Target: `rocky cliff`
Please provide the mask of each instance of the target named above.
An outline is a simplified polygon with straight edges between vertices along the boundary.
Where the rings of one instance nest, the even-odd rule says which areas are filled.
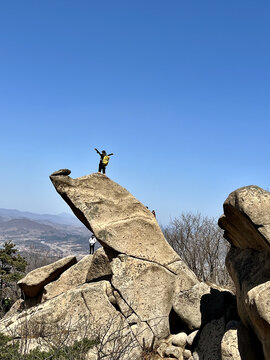
[[[27,337],[30,349],[39,346],[45,348],[57,328],[59,342],[65,335],[70,343],[83,338],[97,336],[100,342],[88,353],[87,358],[92,360],[101,358],[114,359],[155,359],[187,359],[192,360],[269,359],[268,338],[268,274],[268,233],[267,202],[269,193],[255,187],[240,189],[230,195],[224,205],[224,216],[220,218],[219,224],[225,231],[225,237],[233,245],[227,257],[227,265],[237,288],[236,298],[230,291],[200,282],[169,245],[163,235],[153,214],[125,189],[102,174],[97,173],[75,179],[70,178],[70,170],[64,169],[53,173],[50,178],[57,191],[87,228],[95,234],[103,248],[77,262],[75,258],[69,257],[28,274],[19,284],[25,297],[16,303],[0,323],[0,331],[12,335],[23,343]],[[155,355],[149,355],[154,348]]]
[[[224,231],[224,237],[230,242],[231,246],[226,258],[226,266],[236,286],[237,306],[239,316],[241,320],[235,331],[240,345],[241,359],[270,359],[270,244],[270,193],[256,186],[247,186],[239,189],[231,193],[224,203],[224,215],[219,218],[219,225]],[[246,352],[248,348],[253,348],[254,355],[251,355],[251,351]],[[252,339],[248,343],[245,338]]]

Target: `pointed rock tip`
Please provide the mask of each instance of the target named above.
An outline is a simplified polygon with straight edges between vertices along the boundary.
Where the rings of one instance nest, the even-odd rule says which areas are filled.
[[[50,177],[57,176],[67,176],[71,174],[71,170],[67,169],[60,169],[60,170],[53,172],[50,176]]]

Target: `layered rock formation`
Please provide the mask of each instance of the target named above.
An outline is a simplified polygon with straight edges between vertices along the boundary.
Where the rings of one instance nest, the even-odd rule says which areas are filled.
[[[151,212],[125,189],[102,174],[97,173],[75,179],[65,175],[68,172],[64,171],[64,175],[59,171],[50,176],[51,179],[57,191],[68,204],[76,216],[83,222],[86,227],[96,235],[102,245],[123,254],[142,259],[152,261],[165,266],[179,260],[179,256],[174,252],[165,239],[161,230]]]
[[[65,267],[55,263],[27,275],[19,284],[27,298],[18,301],[0,323],[0,332],[11,333],[18,339],[25,340],[25,329],[31,329],[31,347],[46,346],[45,338],[49,338],[53,328],[58,327],[58,334],[69,334],[69,342],[86,337],[93,338],[94,334],[103,340],[88,353],[88,359],[95,360],[101,351],[108,360],[116,358],[136,360],[142,359],[146,351],[156,350],[152,359],[225,360],[241,359],[246,360],[260,359],[269,358],[268,339],[269,313],[267,300],[270,269],[268,262],[268,219],[266,215],[268,194],[256,187],[244,188],[230,195],[224,205],[224,215],[218,222],[225,231],[225,237],[233,245],[227,257],[227,265],[237,287],[237,306],[241,321],[238,317],[234,295],[228,290],[210,286],[200,282],[169,245],[163,235],[153,214],[127,191],[104,175],[98,173],[72,180],[69,170],[65,169],[53,173],[50,178],[57,191],[87,228],[94,233],[103,247],[93,255],[87,255],[78,263],[70,258],[61,260]],[[34,282],[36,290],[32,291]]]
[[[18,282],[18,284],[24,293],[25,297],[33,298],[39,295],[43,290],[44,286],[55,280],[66,270],[76,263],[77,259],[73,256],[69,256],[56,262],[52,265],[45,266],[39,269],[37,269],[27,274],[23,279]]]
[[[241,355],[240,359],[270,359],[270,244],[270,193],[256,186],[247,186],[239,189],[231,193],[224,203],[224,214],[219,220],[219,226],[225,230],[224,236],[231,244],[231,248],[227,255],[226,261],[226,265],[236,287],[237,303],[237,307],[241,322],[242,332],[235,328],[239,342],[239,347]],[[248,347],[250,349],[257,349],[252,356],[252,351],[247,351]]]

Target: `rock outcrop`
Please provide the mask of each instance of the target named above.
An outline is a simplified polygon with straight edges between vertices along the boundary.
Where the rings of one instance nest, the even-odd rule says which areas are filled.
[[[76,263],[77,261],[76,257],[72,256],[67,257],[62,259],[54,263],[40,268],[32,271],[26,275],[23,279],[18,282],[19,287],[21,288],[25,296],[28,297],[33,298],[39,295],[45,286],[51,282],[55,280],[66,270]]]
[[[156,338],[164,338],[170,335],[169,316],[172,305],[172,299],[174,291],[175,275],[160,265],[147,261],[132,258],[125,255],[120,255],[112,261],[112,285],[118,292],[124,301],[140,320],[147,323],[151,328]],[[121,309],[121,302],[119,306]]]
[[[215,289],[206,284],[201,282],[187,290],[176,293],[173,300],[173,308],[178,315],[185,323],[190,330],[195,330],[200,328],[213,320],[218,319],[225,315],[227,310],[234,300],[234,296],[231,292],[220,289],[220,290]]]
[[[40,344],[46,348],[42,341],[42,336],[49,337],[53,327],[59,327],[59,332],[67,333],[72,327],[72,334],[69,339],[70,343],[76,339],[81,339],[85,336],[90,337],[97,333],[105,342],[89,352],[89,358],[96,359],[98,350],[109,354],[107,359],[112,359],[111,351],[123,351],[123,346],[125,350],[120,359],[141,359],[143,351],[161,346],[163,356],[182,359],[184,354],[192,353],[185,347],[187,335],[180,330],[187,327],[173,309],[174,299],[183,291],[187,291],[199,282],[195,275],[184,263],[166,241],[153,214],[126,190],[102,174],[94,174],[76,179],[71,179],[69,169],[62,169],[50,176],[55,188],[69,205],[75,214],[97,237],[103,248],[96,251],[94,255],[88,255],[78,262],[73,256],[32,272],[19,282],[27,298],[17,302],[4,319],[0,320],[0,331],[7,334],[13,333],[17,338],[24,339],[24,329],[30,326],[36,334],[30,334],[32,340],[31,349]],[[112,339],[118,339],[117,347]],[[181,325],[176,325],[178,319]]]
[[[224,237],[234,246],[242,249],[251,248],[260,251],[266,250],[270,255],[270,193],[256,186],[246,186],[248,187],[243,187],[231,193],[224,203],[224,215],[219,220],[219,225],[224,231]]]
[[[43,292],[42,301],[46,301],[73,288],[77,286],[85,283],[87,278],[88,270],[92,262],[93,255],[88,255],[81,260],[73,266],[68,269],[64,272],[62,274],[57,280],[51,282],[45,286]]]
[[[78,262],[74,259],[62,267],[57,263],[30,273],[20,281],[20,285],[26,295],[26,299],[18,301],[0,322],[0,333],[13,334],[18,339],[25,340],[25,329],[31,327],[32,347],[42,344],[44,333],[48,339],[57,326],[58,333],[68,335],[70,345],[75,340],[97,336],[103,340],[88,352],[88,359],[97,360],[101,350],[107,360],[116,358],[138,360],[148,351],[155,350],[155,355],[146,359],[231,360],[256,360],[270,359],[269,339],[270,329],[269,301],[270,289],[270,255],[269,218],[270,194],[255,186],[240,189],[230,195],[224,204],[224,214],[218,223],[225,231],[224,236],[232,245],[225,262],[236,286],[236,297],[228,290],[200,282],[195,275],[168,244],[152,213],[126,190],[101,173],[93,174],[76,179],[70,177],[70,170],[64,169],[53,173],[50,177],[57,191],[87,228],[94,233],[103,247],[93,255],[88,255]]]
[[[259,348],[256,354],[256,359],[270,359],[270,248],[270,193],[256,186],[247,186],[239,189],[231,193],[224,203],[224,214],[219,220],[219,225],[224,231],[224,236],[232,245],[226,257],[226,266],[236,286],[237,304],[238,313],[240,317],[242,325],[246,327],[247,331],[252,331],[255,333],[253,342],[257,344],[261,344],[264,357],[260,354]],[[256,336],[258,340],[256,343]]]
[[[95,234],[101,244],[123,254],[146,260],[152,261],[165,266],[179,260],[179,257],[169,245],[165,239],[163,234],[155,218],[151,212],[125,189],[101,173],[96,173],[75,179],[67,176],[65,169],[64,174],[60,171],[53,173],[50,177],[53,184],[58,192],[71,208],[74,213],[84,224],[87,228]]]

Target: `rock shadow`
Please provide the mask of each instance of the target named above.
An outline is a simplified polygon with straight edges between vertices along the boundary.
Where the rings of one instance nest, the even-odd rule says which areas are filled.
[[[270,258],[269,254],[265,251],[260,251],[252,249],[243,249],[237,248],[232,246],[228,253],[226,257],[226,265],[232,276],[235,272],[237,275],[237,281],[239,285],[240,290],[242,290],[242,284],[245,284],[245,292],[247,292],[253,288],[264,283],[268,282],[270,279]]]
[[[239,325],[237,329],[238,343],[239,352],[241,356],[241,359],[246,360],[265,360],[263,352],[263,348],[255,333],[250,329],[246,328],[242,323],[239,323]]]
[[[221,360],[221,344],[225,331],[226,324],[232,320],[240,320],[237,311],[236,299],[234,295],[228,291],[220,291],[211,287],[210,293],[202,296],[200,305],[201,317],[201,326],[192,344],[191,350],[196,352],[200,359],[217,360]]]

